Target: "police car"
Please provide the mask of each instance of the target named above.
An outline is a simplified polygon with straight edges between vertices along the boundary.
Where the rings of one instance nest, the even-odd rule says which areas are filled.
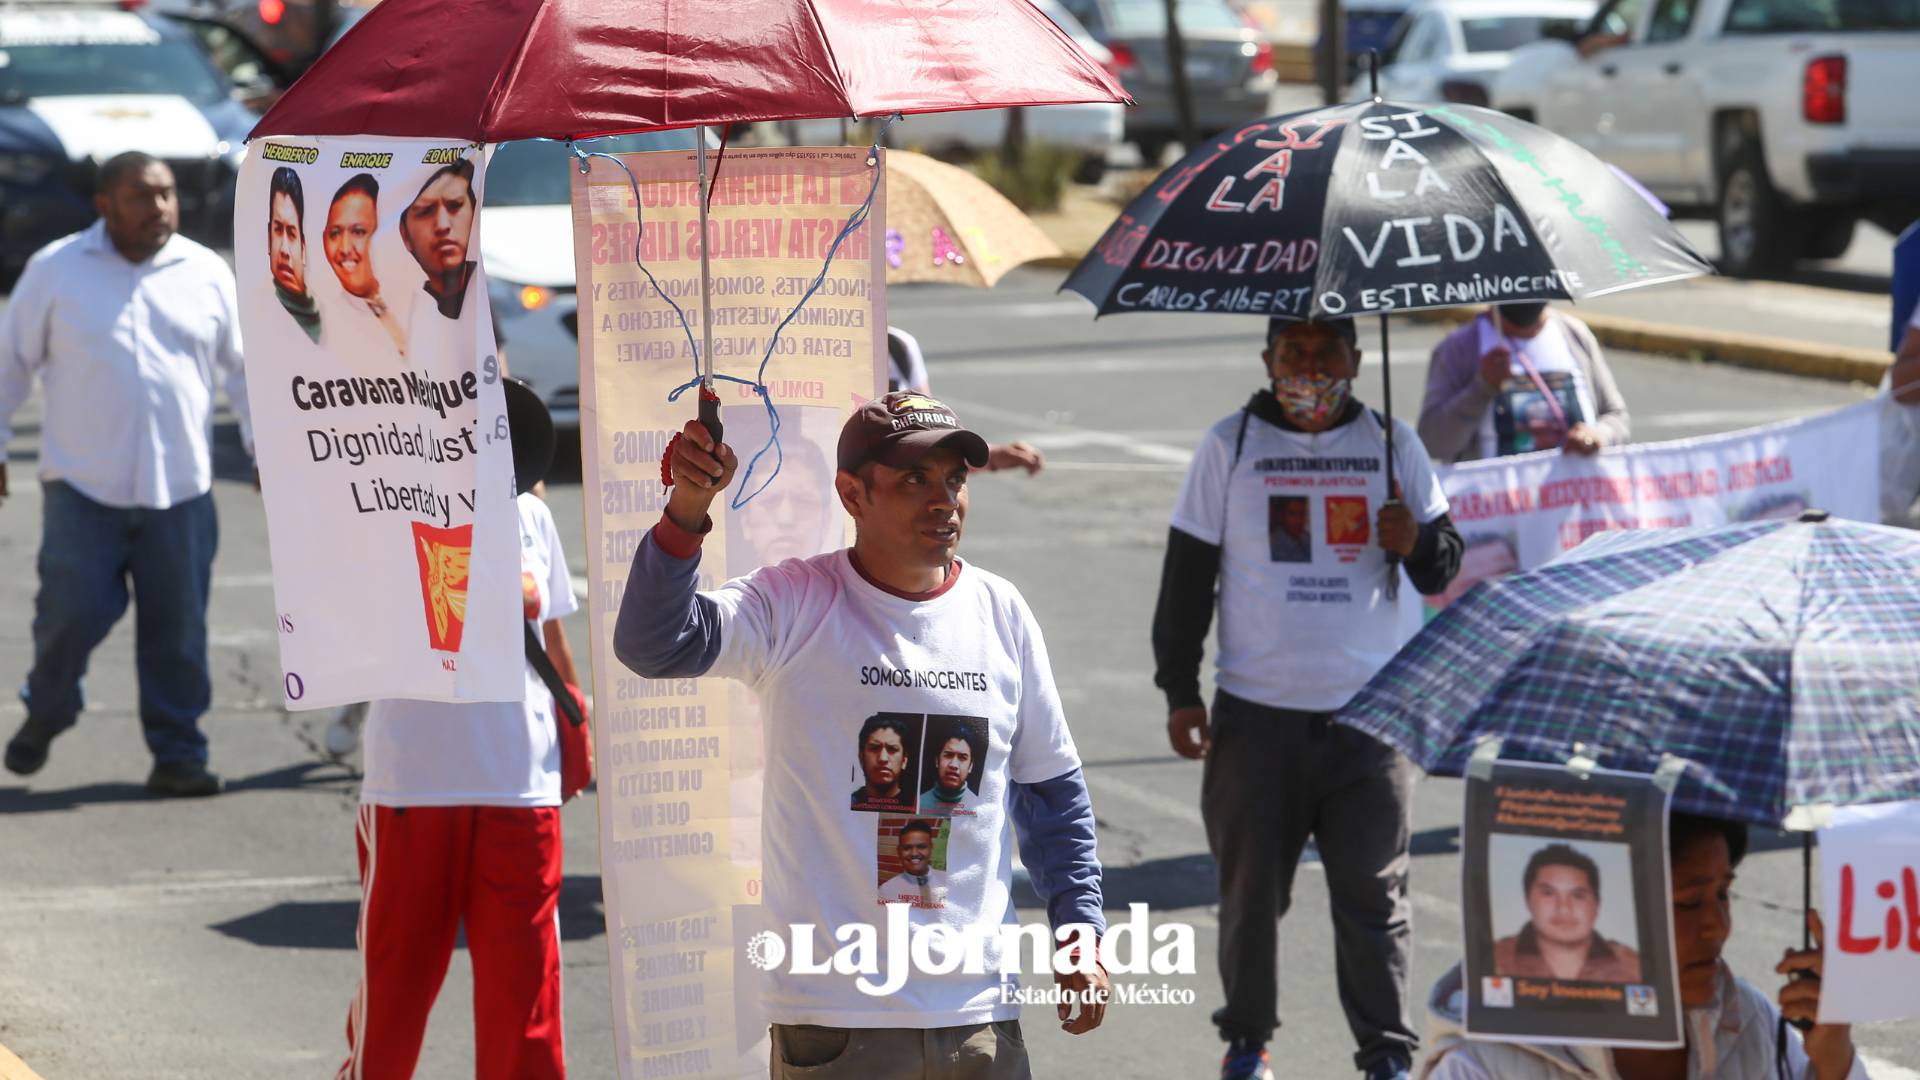
[[[183,231],[205,241],[223,244],[230,235],[234,186],[245,137],[257,118],[234,98],[233,86],[188,31],[167,20],[121,5],[0,0],[0,285],[11,281],[38,247],[91,223],[94,173],[99,163],[125,150],[139,149],[169,162],[178,183]]]

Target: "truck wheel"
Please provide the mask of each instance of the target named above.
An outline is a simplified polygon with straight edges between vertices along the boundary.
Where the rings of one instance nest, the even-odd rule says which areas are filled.
[[[1104,176],[1107,168],[1107,163],[1104,153],[1090,153],[1081,159],[1074,169],[1072,178],[1077,184],[1098,184]]]
[[[1769,180],[1757,146],[1750,142],[1743,143],[1724,165],[1716,211],[1723,272],[1735,277],[1764,277],[1777,275],[1787,269],[1798,251],[1799,235],[1787,215],[1785,206]]]
[[[1838,259],[1846,253],[1852,241],[1856,223],[1855,219],[1847,216],[1834,216],[1814,219],[1803,234],[1799,253],[1802,259],[1819,260]]]

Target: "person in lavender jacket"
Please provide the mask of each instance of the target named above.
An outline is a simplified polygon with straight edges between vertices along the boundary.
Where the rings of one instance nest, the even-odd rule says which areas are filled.
[[[1418,431],[1435,463],[1448,464],[1553,448],[1587,456],[1630,440],[1629,412],[1597,340],[1584,322],[1539,302],[1498,304],[1444,338],[1432,352]]]

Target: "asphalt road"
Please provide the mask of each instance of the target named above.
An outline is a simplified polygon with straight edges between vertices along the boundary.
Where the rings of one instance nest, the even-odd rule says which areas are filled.
[[[227,425],[216,492],[223,528],[211,616],[217,706],[205,723],[234,790],[211,802],[153,803],[139,787],[147,766],[134,712],[130,625],[123,623],[95,655],[88,713],[31,783],[0,774],[0,1039],[50,1080],[327,1076],[344,1052],[343,1023],[355,982],[354,773],[317,753],[324,715],[280,711],[264,518]],[[1211,1076],[1220,1050],[1206,1017],[1217,1003],[1215,896],[1197,809],[1198,765],[1173,758],[1164,741],[1162,701],[1151,685],[1147,629],[1169,510],[1190,448],[1206,425],[1235,407],[1257,383],[1257,320],[1137,315],[1092,322],[1082,301],[1053,294],[1057,273],[1013,275],[995,292],[893,289],[892,320],[916,333],[928,351],[936,391],[992,439],[1024,438],[1045,448],[1051,465],[1042,477],[984,477],[976,482],[964,554],[1021,586],[1041,621],[1092,785],[1111,907],[1139,901],[1196,929],[1198,949],[1197,1004],[1115,1010],[1102,1031],[1076,1039],[1059,1032],[1041,1007],[1026,1015],[1037,1075]],[[1829,409],[1861,398],[1856,388],[1618,353],[1612,360],[1642,439],[1683,437]],[[1283,1028],[1274,1049],[1283,1076],[1349,1076],[1351,1045],[1335,1000],[1328,909],[1315,873],[1306,872],[1282,931]],[[567,810],[567,879],[562,901],[568,1043],[576,1077],[611,1077],[606,941],[599,905],[595,814],[590,795]],[[1414,1001],[1458,954],[1458,784],[1432,779],[1419,785],[1416,809]],[[1790,839],[1763,836],[1737,887],[1733,965],[1765,986],[1781,948],[1798,940],[1799,853]],[[23,413],[11,459],[16,491],[0,515],[0,646],[0,677],[24,674],[38,537],[32,417]],[[457,956],[435,1013],[419,1075],[434,1080],[472,1075],[470,977]],[[1395,327],[1397,405],[1412,414],[1434,327]],[[1920,1022],[1860,1028],[1856,1040],[1876,1062],[1920,1066]],[[584,581],[582,496],[576,480],[557,479],[549,493],[576,576]],[[1380,359],[1370,340],[1361,394],[1377,404]],[[12,699],[0,704],[0,735],[10,734],[21,712]],[[584,642],[584,615],[568,628]],[[1889,1067],[1876,1076],[1920,1077]]]

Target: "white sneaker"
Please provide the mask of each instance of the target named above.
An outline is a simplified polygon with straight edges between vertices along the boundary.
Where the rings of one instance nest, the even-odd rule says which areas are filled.
[[[324,749],[332,757],[340,760],[358,748],[361,727],[364,721],[367,707],[366,703],[357,703],[340,707],[334,714],[324,735]]]

